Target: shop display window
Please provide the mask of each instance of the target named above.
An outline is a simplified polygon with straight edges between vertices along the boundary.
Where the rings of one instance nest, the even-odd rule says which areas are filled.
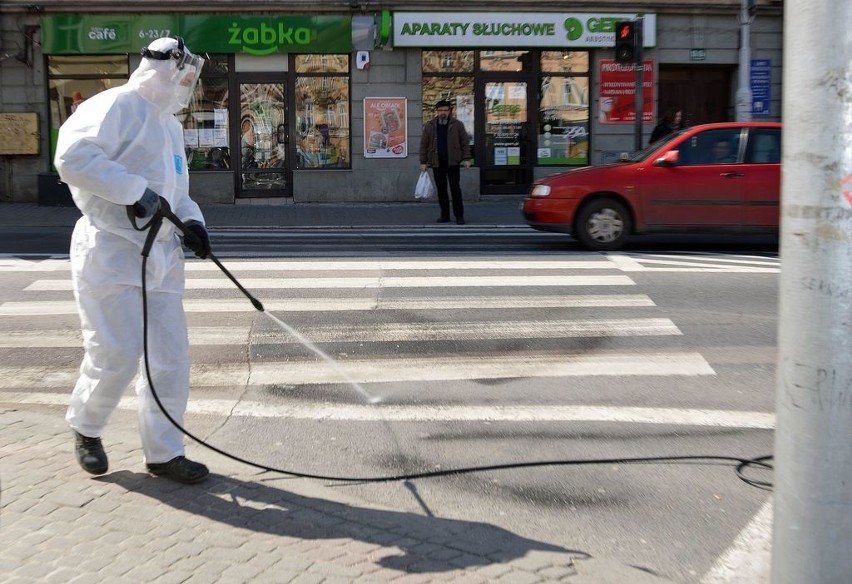
[[[489,50],[487,51],[480,51],[480,68],[482,71],[497,72],[518,72],[530,70],[532,62],[532,53],[527,50],[499,51]]]
[[[77,107],[84,100],[101,91],[124,84],[129,76],[129,67],[127,55],[74,55],[72,56],[48,56],[47,61],[48,70],[49,112],[51,143],[51,161],[55,150],[55,146],[59,128]]]
[[[540,57],[539,98],[537,160],[537,165],[589,165],[589,53],[584,51],[542,51]]]
[[[471,147],[473,147],[474,137],[474,51],[422,51],[422,119],[424,123],[435,116],[434,104],[445,98],[454,103],[453,116],[463,122],[471,140]]]
[[[474,69],[474,51],[422,51],[422,70],[424,74],[435,73],[473,73]]]
[[[227,170],[231,168],[231,158],[229,144],[229,125],[228,118],[229,96],[228,73],[230,69],[228,55],[202,54],[205,61],[202,74],[188,108],[180,111],[176,116],[183,126],[188,169],[193,170]]]
[[[296,168],[301,169],[347,169],[351,168],[350,143],[350,98],[349,55],[296,55],[295,60],[295,114]]]

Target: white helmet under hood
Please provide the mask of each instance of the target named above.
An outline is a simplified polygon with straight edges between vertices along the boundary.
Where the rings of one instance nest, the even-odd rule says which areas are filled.
[[[168,113],[175,113],[189,105],[202,71],[204,59],[192,54],[184,44],[181,38],[164,37],[155,40],[141,52],[143,58],[141,63],[131,76],[129,82],[137,86],[141,94]]]

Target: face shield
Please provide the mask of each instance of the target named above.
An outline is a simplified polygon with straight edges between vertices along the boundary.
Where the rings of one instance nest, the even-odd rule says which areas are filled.
[[[188,106],[200,77],[205,59],[192,54],[185,46],[181,37],[174,38],[164,38],[158,39],[142,51],[142,57],[158,61],[169,61],[168,70],[165,74],[165,79],[173,88],[175,92],[175,101],[183,108]]]

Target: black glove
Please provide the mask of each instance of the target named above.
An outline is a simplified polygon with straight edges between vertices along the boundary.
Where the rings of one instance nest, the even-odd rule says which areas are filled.
[[[184,245],[196,254],[196,256],[202,259],[206,259],[211,253],[211,246],[208,233],[203,223],[196,220],[191,220],[184,222],[185,226],[192,234],[184,234]]]
[[[132,206],[134,214],[137,218],[146,218],[154,216],[160,208],[160,197],[157,193],[150,189],[146,188],[141,198],[135,203]]]

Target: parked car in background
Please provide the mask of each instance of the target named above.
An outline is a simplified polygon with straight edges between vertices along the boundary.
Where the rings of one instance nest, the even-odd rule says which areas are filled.
[[[777,232],[780,216],[781,124],[768,122],[739,122],[698,125],[676,132],[631,155],[623,162],[571,170],[540,179],[534,183],[522,204],[522,212],[526,223],[537,230],[569,233],[585,247],[592,250],[618,250],[632,234],[659,232],[715,232],[748,233]]]

